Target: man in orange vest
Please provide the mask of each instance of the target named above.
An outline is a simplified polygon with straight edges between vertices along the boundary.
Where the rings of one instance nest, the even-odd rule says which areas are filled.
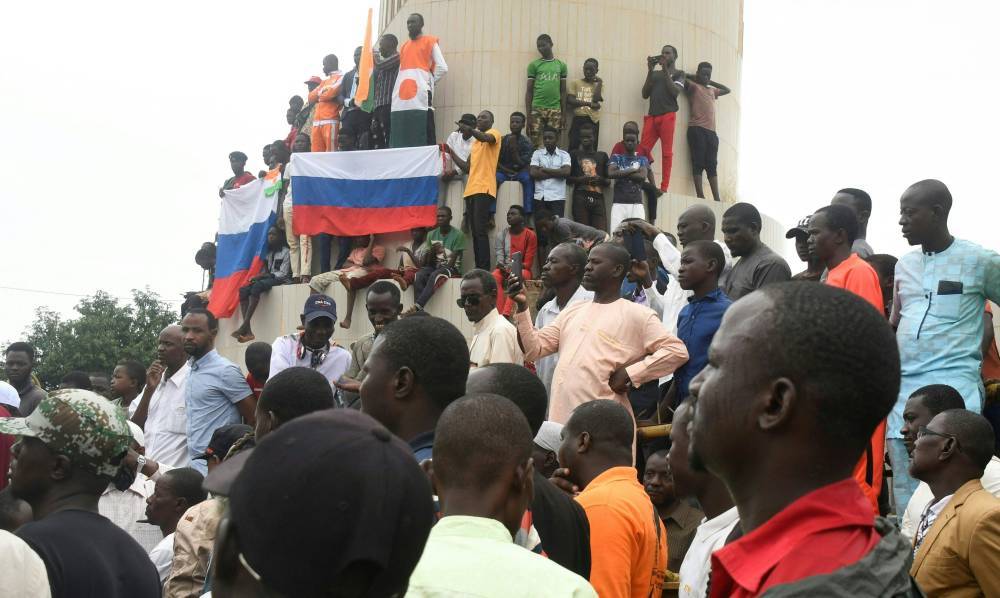
[[[410,37],[399,50],[400,65],[393,92],[390,117],[390,147],[409,147],[436,144],[433,112],[431,108],[434,85],[448,70],[437,37],[422,34],[424,23],[422,15],[414,13],[407,18],[407,29]]]
[[[327,78],[317,87],[309,93],[309,104],[315,106],[311,139],[311,151],[316,152],[337,151],[337,140],[339,133],[341,100],[339,96],[343,75],[338,69],[338,57],[332,54],[326,56],[323,60],[323,70]]]

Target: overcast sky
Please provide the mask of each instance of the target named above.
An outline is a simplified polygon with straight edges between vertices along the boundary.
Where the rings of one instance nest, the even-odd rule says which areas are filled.
[[[0,340],[15,340],[30,322],[36,305],[46,305],[70,316],[78,297],[102,289],[120,297],[145,284],[172,301],[184,290],[200,288],[201,270],[192,262],[195,249],[214,234],[217,215],[215,191],[228,174],[227,152],[240,147],[249,154],[253,171],[261,167],[260,146],[285,135],[284,111],[291,93],[304,93],[303,80],[321,74],[320,59],[330,51],[347,58],[361,41],[366,8],[378,2],[337,2],[327,35],[319,35],[315,18],[332,10],[333,3],[306,1],[283,5],[261,2],[150,3],[117,1],[101,3],[100,11],[88,3],[21,2],[5,8],[7,28],[0,40],[0,133],[0,156],[9,173],[1,191],[4,256],[0,266]],[[899,196],[908,185],[923,178],[940,178],[954,193],[953,233],[995,247],[998,206],[991,184],[1000,126],[992,105],[1000,87],[992,57],[1000,4],[992,1],[746,0],[739,194],[788,226],[828,201],[836,189],[850,185],[868,190],[876,203],[868,236],[876,251],[899,254],[907,249],[896,226]]]

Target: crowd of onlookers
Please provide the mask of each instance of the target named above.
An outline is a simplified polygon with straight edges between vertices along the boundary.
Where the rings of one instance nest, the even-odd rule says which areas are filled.
[[[671,142],[678,94],[710,102],[724,91],[702,67],[691,81],[674,69],[675,49],[651,58],[643,94],[652,100],[642,139],[627,124],[620,151],[584,166],[595,150],[603,85],[595,59],[584,64],[584,79],[570,82],[544,34],[529,72],[525,113],[511,116],[511,136],[501,137],[489,111],[464,116],[448,145],[444,178],[463,179],[476,267],[463,269],[464,235],[449,206],[438,207],[435,227],[414,229],[394,270],[373,235],[346,240],[333,267],[327,238],[323,273],[310,277],[307,236],[291,252],[290,192],[284,190],[284,228],[268,232],[267,271],[241,292],[245,313],[236,338],[255,341],[249,322],[262,292],[287,280],[311,285],[296,332],[247,345],[243,369],[217,352],[217,316],[190,301],[178,323],[162,330],[154,363],[121,362],[105,380],[69,371],[59,389],[43,390],[31,374],[38,357],[29,343],[13,343],[4,353],[8,384],[0,384],[0,468],[11,471],[0,498],[0,546],[19,575],[0,577],[0,595],[58,596],[443,596],[698,596],[957,596],[1000,595],[1000,461],[998,453],[1000,364],[988,301],[1000,301],[1000,254],[950,234],[951,193],[939,180],[915,182],[899,198],[900,232],[915,250],[899,258],[875,252],[866,240],[873,199],[861,189],[844,188],[787,232],[804,264],[799,273],[761,240],[762,216],[750,203],[732,203],[721,216],[704,203],[685,210],[668,233],[646,219],[651,170],[637,152],[649,138]],[[397,44],[383,35],[374,69],[374,110],[353,101],[357,71],[340,76],[334,56],[323,61],[327,80],[310,80],[310,99],[289,106],[289,138],[266,147],[270,177],[280,181],[289,152],[397,146],[409,135],[426,143],[432,110],[397,110],[398,85],[382,78]],[[420,69],[414,89],[430,91],[446,69],[436,38],[422,35],[423,18],[412,14],[397,63]],[[472,338],[423,309],[439,284],[460,276],[458,304],[473,327]],[[497,186],[508,179],[534,189],[510,209],[492,247],[486,237]],[[343,348],[331,340],[338,324],[347,328],[359,290],[373,331]],[[565,107],[573,107],[570,154],[557,147]],[[248,182],[244,156],[235,152],[229,188]],[[615,181],[610,223],[604,229],[603,188]],[[528,292],[537,256],[542,291],[532,306]],[[349,290],[348,306],[337,306],[328,289],[339,282]],[[574,219],[564,218],[567,179],[572,185]],[[689,129],[689,143],[711,146],[710,135]],[[413,285],[413,305],[401,293]]]

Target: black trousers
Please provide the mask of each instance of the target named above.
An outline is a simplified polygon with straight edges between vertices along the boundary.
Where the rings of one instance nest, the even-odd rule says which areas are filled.
[[[473,241],[473,248],[476,268],[490,271],[490,246],[488,234],[490,211],[495,198],[489,194],[481,193],[466,197],[470,208],[469,220]]]

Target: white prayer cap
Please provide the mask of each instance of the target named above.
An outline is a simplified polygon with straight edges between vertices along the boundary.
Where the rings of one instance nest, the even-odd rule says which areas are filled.
[[[544,421],[534,440],[535,444],[546,450],[557,453],[561,444],[561,433],[563,428],[563,424],[551,421]]]

